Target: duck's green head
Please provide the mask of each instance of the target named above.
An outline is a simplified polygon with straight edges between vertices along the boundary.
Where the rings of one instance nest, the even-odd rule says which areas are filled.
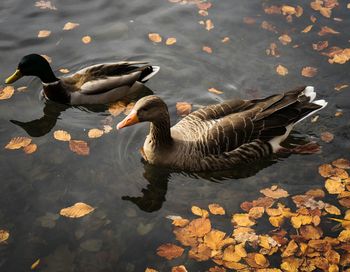
[[[48,62],[45,58],[40,55],[36,54],[30,54],[23,57],[19,63],[17,69],[14,74],[13,74],[5,80],[5,84],[11,84],[19,79],[24,76],[36,76],[40,78],[42,82],[47,83],[53,82],[59,80],[55,76]]]

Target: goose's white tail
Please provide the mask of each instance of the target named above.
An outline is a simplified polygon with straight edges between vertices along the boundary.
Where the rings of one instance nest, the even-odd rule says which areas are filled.
[[[159,66],[153,66],[152,64],[152,67],[153,71],[148,75],[144,78],[143,78],[141,82],[145,82],[151,78],[156,74],[159,72],[160,68]]]
[[[310,99],[309,101],[313,104],[315,104],[321,106],[321,107],[311,112],[294,123],[291,124],[286,127],[286,133],[283,135],[275,137],[269,141],[272,147],[274,153],[278,152],[278,150],[282,148],[280,145],[288,136],[293,128],[295,124],[296,124],[320,110],[327,106],[328,103],[324,100],[319,100],[313,101],[316,97],[316,93],[313,86],[307,86],[304,90],[303,94],[307,97],[311,98]]]

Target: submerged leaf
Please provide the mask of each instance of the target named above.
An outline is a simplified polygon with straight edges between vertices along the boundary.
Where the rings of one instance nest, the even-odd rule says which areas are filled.
[[[89,155],[90,149],[87,143],[87,142],[80,140],[70,140],[69,142],[69,146],[71,150],[79,155],[85,155],[83,156]]]

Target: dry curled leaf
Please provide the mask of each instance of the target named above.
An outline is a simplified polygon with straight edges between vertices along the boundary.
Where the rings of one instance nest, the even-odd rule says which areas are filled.
[[[177,115],[183,117],[191,113],[192,109],[192,104],[191,104],[187,102],[178,102],[176,103]]]
[[[177,41],[175,37],[171,37],[166,40],[166,45],[170,46],[171,45],[175,44]]]
[[[85,44],[89,44],[92,40],[92,38],[90,36],[86,35],[87,36],[82,37],[82,42]]]
[[[317,68],[308,66],[306,67],[304,67],[301,72],[302,76],[307,77],[314,77],[317,73]]]
[[[82,202],[78,202],[72,206],[65,208],[61,209],[60,211],[60,215],[65,217],[74,218],[79,218],[84,216],[92,212],[96,208],[94,208],[89,205]]]
[[[50,36],[51,32],[50,30],[40,30],[38,33],[37,37],[40,38],[44,38]]]
[[[0,100],[5,100],[11,98],[14,93],[14,88],[11,86],[6,86],[6,87],[0,90]]]
[[[0,244],[6,242],[6,239],[7,241],[10,235],[10,233],[8,231],[0,229]]]
[[[217,89],[212,87],[213,88],[209,88],[208,91],[215,94],[223,94],[223,91],[221,91]]]
[[[32,139],[27,137],[15,137],[10,140],[10,141],[5,147],[5,149],[12,149],[10,150],[19,149],[27,146],[31,143]]]
[[[90,129],[88,133],[88,137],[91,138],[97,138],[101,137],[104,133],[104,131],[99,129],[97,129],[93,128],[95,129]]]
[[[87,142],[80,140],[70,140],[69,142],[69,146],[70,150],[79,155],[83,155],[85,156],[89,155],[90,149],[87,143]]]
[[[149,40],[156,43],[160,43],[162,41],[162,37],[157,33],[149,33],[148,36]]]
[[[179,257],[183,254],[184,250],[183,248],[178,246],[174,244],[167,243],[162,245],[157,248],[157,255],[158,255],[167,259],[167,260],[171,260]]]
[[[53,135],[56,140],[63,141],[70,141],[71,139],[71,135],[66,131],[62,130],[59,130],[55,131]]]
[[[286,76],[288,73],[288,69],[285,67],[279,64],[276,68],[276,72],[280,75],[282,76]]]
[[[79,26],[79,24],[77,23],[68,22],[64,25],[63,30],[71,30]]]
[[[212,48],[207,46],[203,46],[202,49],[203,51],[209,54],[211,54],[213,52]]]

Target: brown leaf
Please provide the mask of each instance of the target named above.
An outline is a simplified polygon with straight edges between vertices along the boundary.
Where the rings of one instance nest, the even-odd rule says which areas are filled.
[[[56,140],[63,141],[70,141],[71,139],[71,135],[66,131],[62,130],[59,130],[55,131],[53,135]]]
[[[203,10],[207,10],[212,7],[212,3],[208,2],[197,2],[196,4],[198,9]]]
[[[31,270],[33,270],[37,268],[40,263],[40,259],[37,259],[31,266]]]
[[[69,146],[71,150],[79,155],[83,155],[85,156],[89,155],[90,149],[87,143],[87,142],[80,140],[70,140],[69,142]]]
[[[162,37],[157,33],[149,33],[148,36],[149,40],[156,43],[160,43],[162,41]]]
[[[267,14],[281,14],[282,12],[281,8],[280,6],[272,5],[273,6],[265,7],[264,8],[264,12]]]
[[[9,149],[13,150],[16,149],[20,149],[20,148],[28,146],[31,143],[32,139],[27,137],[15,137],[10,140],[10,141],[5,147],[5,149]]]
[[[261,27],[264,29],[272,32],[277,33],[276,27],[266,21],[264,21],[261,23]]]
[[[172,267],[171,272],[188,272],[185,266],[183,265],[178,266]]]
[[[326,40],[324,41],[320,41],[316,43],[312,44],[314,50],[318,51],[322,51],[324,49],[328,47],[328,41]]]
[[[263,216],[265,210],[264,207],[252,207],[249,211],[249,216],[252,218],[257,219]]]
[[[267,188],[260,190],[261,193],[268,197],[275,199],[283,198],[289,196],[288,192],[280,188],[274,188],[270,187],[272,188]]]
[[[255,18],[249,17],[244,17],[243,20],[244,23],[250,25],[255,24],[256,20]]]
[[[327,131],[322,133],[321,134],[321,140],[327,143],[329,143],[333,141],[334,137],[335,136],[331,133]]]
[[[211,251],[209,247],[208,247],[204,244],[200,244],[196,247],[192,247],[188,254],[188,257],[196,260],[197,261],[204,261],[208,260],[211,256]]]
[[[226,272],[226,269],[222,267],[216,266],[209,268],[208,272]]]
[[[93,128],[95,129],[90,129],[88,133],[88,137],[91,138],[97,138],[101,137],[104,133],[104,131],[99,129],[97,129]]]
[[[284,76],[288,74],[288,69],[285,67],[279,64],[276,68],[276,71],[279,75]]]
[[[322,177],[330,177],[334,173],[332,165],[328,164],[324,164],[318,167],[320,168],[318,169],[319,173]]]
[[[8,231],[0,229],[0,244],[6,242],[6,239],[7,241],[10,235],[10,233]]]
[[[313,25],[308,25],[308,26],[304,28],[301,32],[304,33],[308,33],[313,27]]]
[[[3,100],[11,98],[14,93],[14,88],[11,86],[6,86],[6,87],[0,90],[0,100]]]
[[[203,241],[206,246],[213,250],[217,250],[221,249],[222,245],[223,244],[221,244],[226,234],[227,233],[218,230],[214,230],[214,229],[212,230],[204,236],[204,241]],[[232,242],[233,244],[233,239]]]
[[[175,37],[171,37],[166,40],[166,45],[170,46],[171,45],[175,44],[177,41]]]
[[[191,113],[192,109],[192,104],[191,104],[187,102],[178,102],[176,103],[177,115],[183,117]]]
[[[278,57],[280,56],[278,50],[277,52],[277,47],[276,43],[271,43],[268,49],[266,49],[266,54],[269,55],[273,56]]]
[[[40,30],[38,33],[37,37],[40,38],[44,38],[50,36],[51,32],[50,30]]]
[[[269,266],[269,262],[264,255],[263,255],[259,253],[248,253],[247,257],[244,258],[245,261],[250,267],[255,268],[265,268]]]
[[[341,212],[336,206],[328,204],[326,204],[325,207],[325,211],[330,214],[335,215],[340,215],[341,213]]]
[[[292,15],[296,14],[296,8],[292,6],[287,5],[283,5],[282,7],[282,11],[283,15]]]
[[[37,145],[33,143],[32,143],[28,145],[23,148],[23,149],[26,154],[30,154],[34,153],[37,149]]]
[[[348,61],[350,60],[350,48],[345,48],[347,49],[341,50],[341,49],[333,53],[331,57],[328,61],[328,62],[332,64],[335,63],[340,64],[344,64]]]
[[[286,34],[284,34],[279,37],[279,41],[284,45],[286,45],[292,42],[292,38],[288,35]]]
[[[82,37],[82,42],[85,44],[89,44],[92,40],[90,36],[86,35],[87,36]]]
[[[303,145],[299,145],[295,147],[291,150],[293,153],[300,154],[317,154],[321,152],[321,148],[319,144],[315,142],[311,142]]]
[[[345,88],[348,88],[350,86],[347,84],[336,84],[334,89],[337,91],[339,91]]]
[[[167,259],[167,260],[171,260],[180,257],[183,253],[184,249],[183,248],[176,245],[174,244],[168,243],[162,245],[157,248],[157,255],[158,255]]]
[[[338,159],[332,162],[332,165],[338,168],[345,169],[350,169],[350,161],[346,159],[342,158]]]
[[[65,217],[74,218],[79,218],[84,216],[92,212],[96,208],[94,208],[89,205],[82,202],[78,202],[72,206],[65,208],[61,209],[60,211],[60,215]]]
[[[212,203],[214,204],[210,204],[208,205],[209,209],[210,212],[215,215],[225,215],[225,211],[224,208],[219,205],[220,204]]]
[[[311,196],[315,198],[324,198],[325,196],[325,194],[323,190],[321,189],[312,189],[308,190],[305,194],[305,195]]]
[[[209,88],[208,91],[212,93],[216,94],[220,95],[218,94],[223,94],[224,92],[212,87],[213,88]]]
[[[321,238],[323,234],[322,230],[318,227],[316,227],[312,225],[302,225],[300,229],[300,233],[303,238],[307,240],[318,239],[320,239]]]
[[[203,51],[209,54],[212,54],[213,51],[211,47],[205,46],[203,46],[202,49]]]
[[[302,76],[307,77],[314,77],[317,73],[317,68],[308,66],[306,67],[304,67],[301,72]]]
[[[63,30],[71,30],[79,26],[79,24],[77,23],[68,22],[64,25]]]
[[[326,26],[322,27],[320,31],[318,33],[319,36],[323,36],[329,34],[338,34],[341,32],[338,32],[331,28]]]

